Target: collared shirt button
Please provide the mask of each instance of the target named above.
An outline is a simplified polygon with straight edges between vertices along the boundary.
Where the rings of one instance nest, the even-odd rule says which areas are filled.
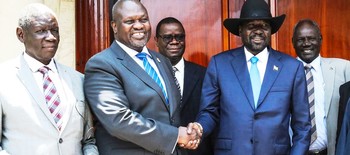
[[[59,140],[60,145],[62,142],[63,144],[63,139],[61,137]]]

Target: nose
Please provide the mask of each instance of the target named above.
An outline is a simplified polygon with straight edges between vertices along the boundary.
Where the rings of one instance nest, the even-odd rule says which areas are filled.
[[[138,29],[142,29],[144,26],[144,24],[139,21],[136,21],[133,26],[133,28]]]
[[[52,41],[57,40],[57,36],[54,35],[55,32],[51,32],[51,30],[47,30],[47,31],[45,39],[48,40]]]
[[[311,44],[310,40],[307,38],[306,37],[303,43],[303,46],[310,46]]]

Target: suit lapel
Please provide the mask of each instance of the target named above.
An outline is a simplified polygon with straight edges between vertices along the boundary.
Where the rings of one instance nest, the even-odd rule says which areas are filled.
[[[266,66],[266,70],[264,76],[263,82],[261,88],[260,95],[258,100],[257,107],[258,108],[260,104],[264,101],[264,99],[271,88],[273,84],[277,78],[281,70],[282,70],[283,64],[279,61],[280,57],[278,54],[278,53],[271,49],[269,49],[269,56],[268,61]]]
[[[325,108],[324,106],[326,116],[328,115],[329,109],[331,103],[331,99],[333,94],[334,85],[335,75],[335,67],[330,64],[322,58],[321,59],[321,67],[324,79],[328,79],[323,81],[325,82],[324,90],[325,99],[324,97]]]
[[[152,89],[156,91],[161,98],[163,102],[163,103],[167,108],[170,111],[169,107],[168,107],[164,96],[161,89],[153,79],[136,63],[116,42],[113,42],[111,46],[111,48],[114,54],[116,55],[117,59],[123,60],[121,62],[121,64],[131,72],[137,77],[141,80]],[[152,56],[154,60],[158,67],[158,63],[157,58]]]
[[[15,67],[18,69],[18,73],[17,75],[19,79],[23,84],[27,90],[30,95],[32,96],[33,100],[37,103],[41,110],[46,116],[53,125],[56,126],[56,124],[48,108],[45,100],[43,96],[42,90],[39,89],[34,78],[30,68],[29,67],[24,59],[23,55],[21,55],[19,59],[19,64]]]
[[[80,95],[76,93],[79,91],[73,88],[72,80],[73,81],[70,76],[70,72],[69,74],[66,69],[60,64],[56,62],[56,67],[65,92],[66,92],[66,102],[63,101],[62,104],[65,104],[65,110],[64,114],[66,118],[62,118],[65,120],[62,125],[61,131],[63,131],[65,128],[72,113],[72,109],[78,101],[74,100],[76,95],[77,96],[79,96]],[[74,95],[74,96],[71,96],[71,93],[75,94]],[[72,103],[74,106],[71,106]]]
[[[236,51],[232,52],[233,56],[233,59],[231,60],[231,64],[236,76],[237,76],[240,85],[244,93],[245,93],[250,105],[253,110],[255,109],[254,98],[253,96],[251,83],[249,73],[247,68],[247,64],[246,59],[244,52],[244,48],[242,47]]]
[[[168,80],[171,79],[173,80],[176,77],[168,77],[168,75],[173,75],[173,73],[168,70],[165,70],[166,66],[165,65],[166,62],[162,62],[160,58],[159,58],[154,54],[150,51],[149,51],[161,75],[166,86],[166,91],[168,95],[170,109],[171,117],[177,108],[179,103],[172,95],[174,90],[171,88],[175,88],[175,86],[172,86],[170,81]],[[163,94],[159,86],[157,85],[158,94],[160,93],[161,96],[164,103],[165,105],[166,103],[166,102]],[[172,69],[171,70],[172,72]],[[153,79],[152,80],[153,82]]]
[[[188,100],[191,93],[198,81],[199,75],[198,77],[197,71],[192,69],[190,64],[189,66],[188,64],[185,60],[184,77],[183,95],[182,99],[183,103],[187,103],[187,99]],[[185,104],[184,106],[186,106]]]

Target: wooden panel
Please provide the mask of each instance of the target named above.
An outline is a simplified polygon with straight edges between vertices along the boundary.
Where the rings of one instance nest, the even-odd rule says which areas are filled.
[[[108,0],[76,0],[76,69],[83,73],[84,71],[85,65],[87,61],[91,56],[100,51],[106,48],[110,45],[109,32],[109,25]]]
[[[228,7],[229,13],[229,18],[239,18],[240,16],[241,9],[243,4],[244,4],[245,0],[230,0],[228,6],[229,4],[229,9]],[[241,38],[232,34],[233,33],[229,33],[229,41],[230,39],[229,49],[237,48],[238,47],[242,46]]]
[[[320,26],[323,37],[323,41],[322,45],[321,54],[324,57],[336,57],[350,60],[350,42],[349,44],[350,34],[349,36],[350,30],[349,28],[350,24],[350,11],[348,7],[350,5],[350,1],[346,0],[327,1],[313,0],[275,0],[278,15],[285,13],[287,15],[286,20],[281,28],[278,33],[277,45],[278,49],[284,51],[289,54],[296,56],[291,41],[294,26],[300,19],[309,18],[316,21]]]
[[[222,19],[222,1],[204,0],[158,0],[142,0],[141,2],[144,4],[148,11],[148,12],[152,26],[152,36],[150,41],[147,46],[151,49],[158,50],[154,42],[155,31],[157,23],[163,18],[170,16],[172,16],[180,20],[183,24],[185,28],[186,34],[186,50],[184,55],[185,59],[206,66],[213,55],[218,53],[223,50],[223,41],[222,36],[223,32]]]

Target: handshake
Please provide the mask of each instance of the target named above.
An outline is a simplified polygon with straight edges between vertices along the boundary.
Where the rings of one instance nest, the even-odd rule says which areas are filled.
[[[192,122],[194,123],[189,123],[187,127],[183,127],[181,126],[177,129],[179,130],[178,137],[178,142],[177,142],[180,147],[187,149],[196,149],[198,146],[200,142],[203,133],[203,129],[202,126],[198,123],[196,122]]]

